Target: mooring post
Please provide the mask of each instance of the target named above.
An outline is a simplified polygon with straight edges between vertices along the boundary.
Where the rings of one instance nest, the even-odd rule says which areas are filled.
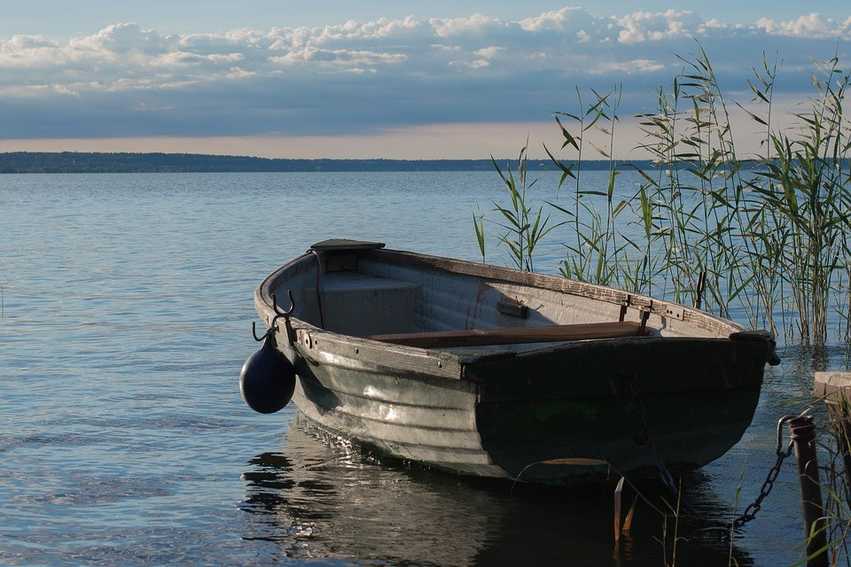
[[[807,567],[829,567],[829,556],[827,548],[827,525],[821,498],[818,465],[816,453],[815,428],[812,416],[799,416],[789,421],[798,467],[801,490],[801,496],[805,527],[807,562]]]

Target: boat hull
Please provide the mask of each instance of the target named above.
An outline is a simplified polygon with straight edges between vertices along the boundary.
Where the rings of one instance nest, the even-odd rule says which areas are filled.
[[[548,483],[570,483],[602,480],[621,473],[636,476],[657,475],[659,469],[697,468],[719,458],[737,442],[749,425],[759,398],[763,370],[756,342],[681,340],[625,344],[587,343],[576,348],[483,362],[467,368],[467,379],[452,381],[420,374],[391,373],[357,364],[357,360],[338,357],[331,362],[295,357],[299,376],[293,401],[304,416],[324,429],[398,458],[465,475],[514,479]],[[697,356],[708,363],[697,368],[685,363]]]
[[[316,252],[295,259],[267,277],[254,295],[260,317],[277,328],[276,346],[294,364],[298,376],[293,401],[304,416],[326,430],[399,458],[462,474],[552,483],[571,483],[620,475],[658,474],[659,469],[700,467],[719,457],[737,443],[749,425],[759,399],[765,363],[776,359],[773,340],[767,334],[743,332],[739,325],[688,307],[582,282],[406,252],[348,249]],[[418,331],[490,329],[595,323],[610,321],[639,322],[641,332],[635,336],[514,345],[426,348],[383,342],[370,336]],[[274,297],[294,296],[293,314],[281,322]]]

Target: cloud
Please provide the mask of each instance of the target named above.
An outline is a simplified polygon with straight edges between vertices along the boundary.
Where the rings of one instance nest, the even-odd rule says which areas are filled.
[[[503,22],[496,18],[489,17],[477,14],[467,17],[462,17],[446,19],[433,18],[428,21],[436,37],[445,38],[460,37],[464,36],[469,37],[481,37],[487,35],[494,35],[511,28],[510,22]]]
[[[663,70],[666,66],[658,62],[648,59],[635,59],[627,61],[621,62],[604,63],[593,71],[598,74],[624,73],[628,74],[639,73],[650,73]]]
[[[602,18],[595,18],[582,8],[576,7],[565,7],[559,10],[545,12],[537,16],[529,17],[519,21],[519,25],[524,31],[534,33],[545,31],[551,31],[561,33],[576,31],[577,33],[585,28],[593,29],[607,22]]]
[[[597,16],[580,7],[565,7],[511,21],[479,13],[457,18],[382,18],[367,22],[349,21],[322,26],[232,30],[218,33],[167,34],[131,23],[115,23],[93,33],[59,40],[36,35],[17,35],[0,41],[0,137],[27,137],[268,135],[334,135],[438,123],[541,120],[570,104],[573,85],[605,88],[623,82],[625,112],[650,109],[655,85],[666,83],[681,66],[674,54],[693,54],[699,41],[712,56],[722,81],[741,89],[762,52],[779,53],[784,61],[784,87],[792,91],[806,87],[812,62],[847,50],[851,37],[851,17],[837,20],[810,13],[788,20],[762,18],[751,24],[733,24],[681,10]]]
[[[817,13],[806,14],[792,20],[782,21],[776,21],[770,18],[760,18],[756,23],[756,27],[768,34],[792,37],[829,39],[833,38],[851,40],[851,16],[841,22],[829,18],[825,18]]]
[[[660,13],[642,12],[636,12],[616,20],[621,28],[618,34],[618,42],[626,44],[630,44],[648,41],[660,41],[672,39],[678,39],[690,34],[697,35],[703,35],[698,29],[700,21],[692,12],[668,10]]]

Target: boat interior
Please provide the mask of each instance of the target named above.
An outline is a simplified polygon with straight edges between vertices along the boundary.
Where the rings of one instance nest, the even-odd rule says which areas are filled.
[[[641,310],[579,292],[573,293],[456,271],[433,263],[416,261],[417,255],[390,251],[331,249],[303,256],[280,270],[271,282],[271,291],[283,299],[291,290],[295,303],[294,317],[314,326],[342,334],[425,348],[434,348],[468,354],[510,350],[522,351],[567,341],[645,336],[723,338],[740,329],[698,311],[676,306],[669,308],[666,316]]]

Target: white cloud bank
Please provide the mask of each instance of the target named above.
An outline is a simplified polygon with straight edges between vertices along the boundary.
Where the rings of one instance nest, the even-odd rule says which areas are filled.
[[[763,17],[751,25],[729,24],[685,11],[640,12],[608,17],[595,16],[581,8],[567,7],[513,21],[477,14],[462,18],[388,19],[313,27],[254,29],[202,34],[165,34],[130,23],[113,24],[93,34],[59,41],[39,36],[16,36],[0,41],[0,137],[52,137],[265,134],[269,133],[330,134],[442,122],[538,120],[569,103],[573,85],[596,85],[623,82],[627,100],[636,107],[652,99],[653,89],[681,68],[673,54],[694,52],[696,39],[709,50],[720,73],[740,86],[764,52],[779,52],[787,68],[799,70],[785,83],[794,89],[805,84],[805,70],[812,62],[851,45],[851,15],[843,21],[809,13],[785,22]]]

